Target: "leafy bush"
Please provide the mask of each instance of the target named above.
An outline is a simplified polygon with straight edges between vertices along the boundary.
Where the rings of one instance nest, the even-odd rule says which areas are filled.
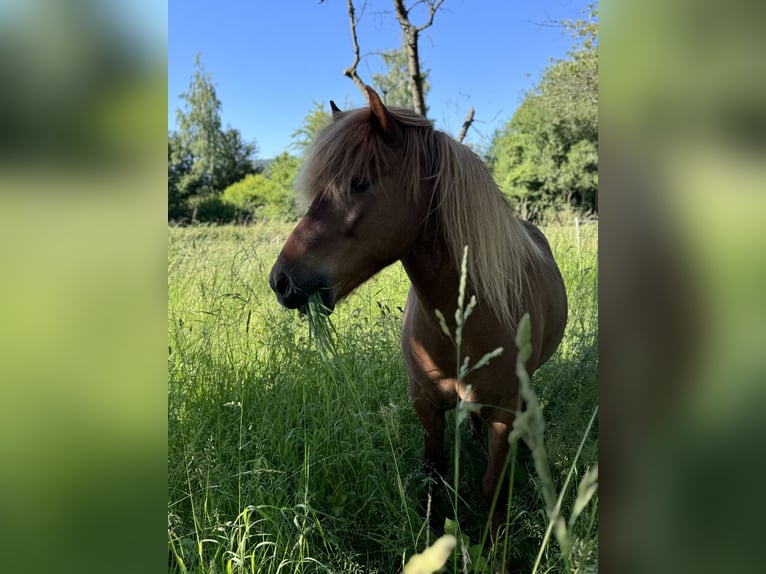
[[[221,197],[217,195],[206,195],[204,196],[194,196],[189,199],[189,204],[192,214],[192,221],[219,223],[228,223],[234,221],[237,215],[236,210],[232,205],[223,201]]]
[[[226,188],[221,196],[222,201],[234,209],[236,219],[241,222],[259,219],[280,220],[292,219],[295,215],[294,199],[292,190],[299,163],[298,159],[284,152],[276,157],[269,167],[268,175],[260,174],[251,174]]]
[[[246,177],[225,189],[221,200],[234,210],[238,221],[251,221],[257,219],[284,219],[292,215],[292,196],[290,191],[262,174],[247,175]]]

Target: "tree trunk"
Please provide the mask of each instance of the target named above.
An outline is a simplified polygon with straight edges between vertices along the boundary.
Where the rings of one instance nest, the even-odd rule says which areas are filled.
[[[414,28],[410,28],[405,33],[408,56],[409,78],[410,88],[414,110],[422,116],[426,116],[426,109],[423,88],[423,79],[421,74],[418,47],[418,30]]]
[[[420,68],[418,44],[419,33],[431,26],[435,15],[444,0],[425,0],[429,10],[429,20],[421,26],[416,26],[410,21],[408,11],[404,4],[404,0],[393,0],[395,12],[406,41],[408,54],[409,80],[413,106],[417,113],[426,116],[426,109],[423,88],[423,80]]]

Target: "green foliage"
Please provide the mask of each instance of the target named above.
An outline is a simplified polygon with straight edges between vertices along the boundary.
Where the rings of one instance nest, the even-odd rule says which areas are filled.
[[[222,201],[236,209],[236,219],[241,222],[257,218],[255,214],[268,205],[271,200],[276,197],[278,193],[277,186],[263,174],[259,173],[249,175],[225,189],[221,197]]]
[[[414,105],[410,89],[409,78],[408,55],[404,37],[400,48],[383,51],[381,56],[386,67],[386,72],[372,75],[372,85],[380,95],[385,105],[396,106],[414,109]],[[423,78],[423,94],[425,99],[430,88],[430,84],[427,80],[430,71],[421,67],[421,74]]]
[[[597,211],[598,165],[598,88],[597,11],[592,6],[588,19],[564,23],[575,37],[578,43],[565,59],[554,62],[547,68],[538,84],[525,98],[509,122],[496,133],[489,154],[489,162],[502,191],[513,199],[523,216],[537,220],[541,213],[553,207],[571,206],[580,211]]]
[[[313,101],[314,107],[305,117],[302,124],[291,136],[293,142],[291,146],[296,149],[302,154],[310,145],[315,139],[320,130],[332,121],[332,116],[330,112],[325,110],[325,106],[324,102]]]
[[[253,161],[256,151],[255,143],[244,141],[239,131],[228,127],[223,133],[221,139],[221,150],[213,171],[213,189],[220,193],[225,187],[249,174],[258,172],[254,165]]]
[[[293,186],[299,164],[299,160],[285,152],[276,157],[270,165],[267,173],[250,174],[225,189],[221,197],[222,201],[234,209],[232,218],[240,222],[249,222],[258,219],[267,219],[286,220],[294,218],[296,212],[294,199]]]
[[[169,132],[168,137],[168,219],[177,221],[189,219],[191,212],[187,201],[193,192],[192,186],[181,184],[191,171],[193,161],[190,155],[181,148],[178,139],[177,133]]]
[[[276,157],[269,166],[267,172],[269,178],[284,189],[292,189],[300,166],[300,159],[285,152]]]
[[[236,215],[236,211],[235,207],[227,203],[219,195],[198,195],[190,198],[188,202],[188,208],[191,213],[191,219],[195,221],[218,223],[227,223],[233,221]]]
[[[238,130],[231,128],[222,129],[220,114],[221,103],[217,96],[211,76],[203,67],[198,54],[195,61],[195,69],[188,91],[180,96],[186,101],[184,110],[177,110],[177,131],[171,132],[168,138],[168,216],[170,220],[187,220],[193,217],[200,221],[219,221],[225,211],[220,202],[209,198],[219,195],[228,186],[249,174],[257,171],[253,163],[256,147],[254,143],[244,141]],[[214,220],[205,219],[207,213],[214,214]]]

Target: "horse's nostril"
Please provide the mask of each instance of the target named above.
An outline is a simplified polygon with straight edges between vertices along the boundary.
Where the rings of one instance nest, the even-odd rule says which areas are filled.
[[[288,277],[285,273],[280,273],[276,281],[275,286],[275,290],[280,294],[286,296],[291,290],[291,283]]]

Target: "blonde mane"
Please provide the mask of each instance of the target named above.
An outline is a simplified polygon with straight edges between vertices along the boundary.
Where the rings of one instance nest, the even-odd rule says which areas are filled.
[[[319,194],[328,194],[340,199],[340,194],[348,194],[351,177],[377,178],[383,171],[385,166],[400,160],[401,180],[410,184],[405,191],[410,199],[421,193],[432,193],[430,215],[437,215],[440,231],[448,247],[455,266],[459,269],[465,244],[469,246],[468,269],[469,283],[479,301],[490,305],[506,326],[513,327],[524,312],[522,298],[528,272],[544,258],[542,250],[531,238],[499,189],[487,167],[476,154],[444,133],[434,130],[431,122],[409,109],[390,107],[389,111],[401,126],[404,138],[402,157],[397,160],[392,150],[374,129],[368,108],[339,113],[333,122],[322,130],[306,156],[298,182],[299,188],[309,201]]]

